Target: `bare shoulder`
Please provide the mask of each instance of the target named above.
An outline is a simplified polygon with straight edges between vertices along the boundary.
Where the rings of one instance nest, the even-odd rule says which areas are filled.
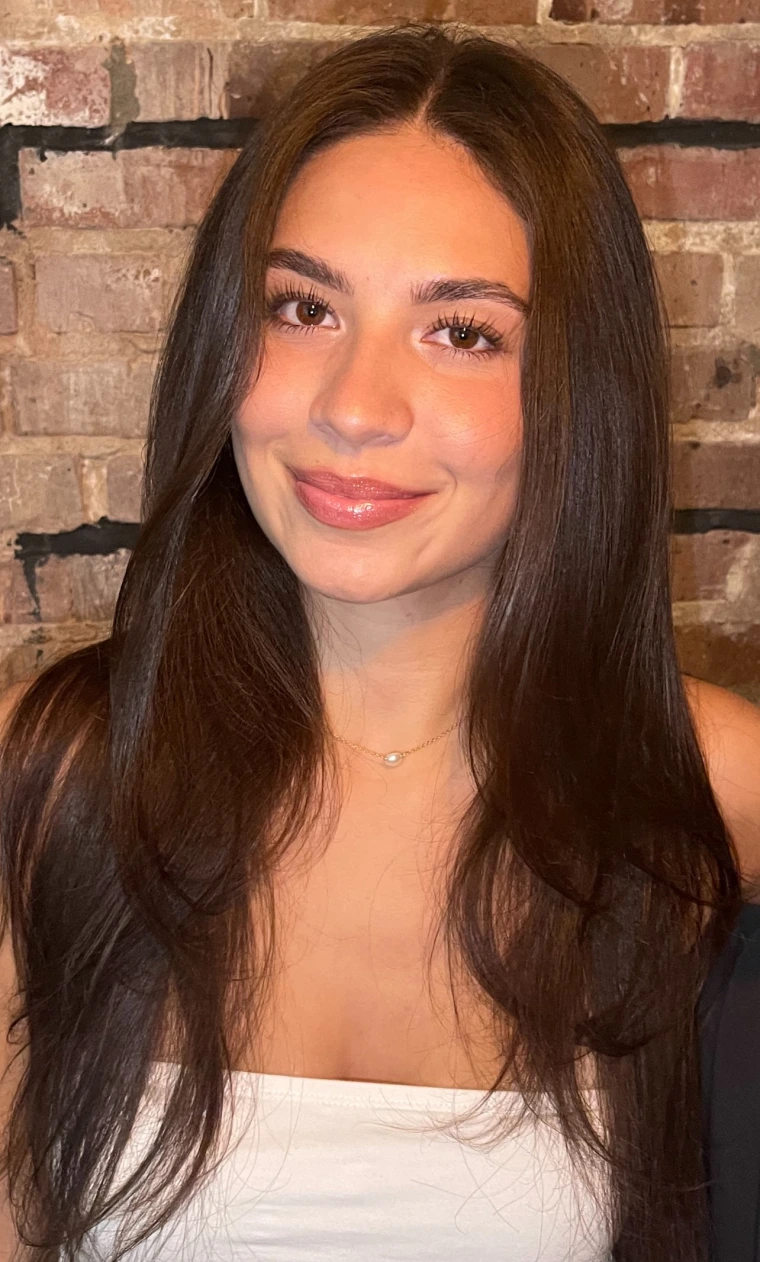
[[[734,839],[745,884],[748,890],[755,888],[753,901],[760,901],[760,826],[760,708],[730,690],[684,675],[683,680],[698,737],[709,773],[714,795]]]

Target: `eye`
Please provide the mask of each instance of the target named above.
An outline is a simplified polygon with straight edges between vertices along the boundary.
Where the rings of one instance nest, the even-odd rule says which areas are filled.
[[[267,316],[286,331],[299,333],[308,331],[312,328],[320,327],[320,322],[313,325],[295,326],[280,318],[280,311],[291,302],[315,309],[316,313],[330,311],[329,306],[321,300],[314,290],[307,292],[301,288],[295,289],[290,287],[283,290],[275,292],[268,297],[266,304]],[[301,312],[301,317],[305,314],[307,319],[314,317],[314,311],[310,314]]]
[[[478,358],[501,351],[504,341],[504,336],[489,323],[476,321],[475,317],[466,317],[455,313],[451,316],[442,316],[437,319],[431,331],[435,331],[443,329],[453,329],[457,335],[462,334],[467,338],[479,337],[486,341],[488,349],[476,351],[462,345],[454,347],[442,347],[448,352]]]
[[[321,299],[314,289],[306,291],[302,288],[289,287],[271,294],[266,301],[267,318],[286,333],[298,335],[309,334],[322,326],[324,312],[334,314],[331,307]],[[468,317],[455,313],[450,316],[440,316],[428,332],[434,332],[448,329],[453,330],[460,343],[463,339],[480,338],[486,342],[486,349],[475,350],[467,346],[447,346],[437,343],[447,354],[472,358],[483,358],[490,355],[501,353],[504,341],[503,335],[489,323],[476,321],[474,316]],[[314,324],[293,324],[281,318],[280,313],[289,303],[295,303],[307,309],[298,313],[299,319],[315,319]]]

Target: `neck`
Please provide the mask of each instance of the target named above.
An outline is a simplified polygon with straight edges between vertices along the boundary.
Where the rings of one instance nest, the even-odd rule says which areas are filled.
[[[434,739],[462,718],[462,701],[471,644],[483,614],[484,594],[460,575],[443,590],[436,588],[366,605],[334,600],[310,593],[314,614],[326,713],[330,729],[335,735],[378,752],[403,751]],[[415,753],[416,762],[449,744],[446,738]]]

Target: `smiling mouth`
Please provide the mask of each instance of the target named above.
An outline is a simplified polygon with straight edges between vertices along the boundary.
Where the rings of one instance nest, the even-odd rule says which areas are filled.
[[[317,468],[309,469],[290,468],[296,479],[329,493],[346,499],[361,500],[386,500],[415,498],[431,493],[423,490],[408,490],[391,483],[358,475],[343,476],[331,471]]]
[[[351,496],[336,493],[301,479],[293,474],[293,485],[297,499],[311,517],[325,525],[347,530],[362,531],[390,524],[411,514],[433,494],[427,492],[419,494],[406,492],[382,497],[359,496],[353,486]]]

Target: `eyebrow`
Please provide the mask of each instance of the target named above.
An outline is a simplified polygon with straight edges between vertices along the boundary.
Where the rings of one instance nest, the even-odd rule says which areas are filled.
[[[443,278],[424,282],[411,287],[410,300],[413,305],[423,305],[446,301],[460,301],[468,299],[488,299],[503,303],[525,315],[529,312],[529,303],[504,282],[474,277],[470,278]],[[324,260],[295,249],[277,248],[268,253],[267,262],[268,268],[290,270],[351,297],[354,291],[345,273],[333,267]]]

